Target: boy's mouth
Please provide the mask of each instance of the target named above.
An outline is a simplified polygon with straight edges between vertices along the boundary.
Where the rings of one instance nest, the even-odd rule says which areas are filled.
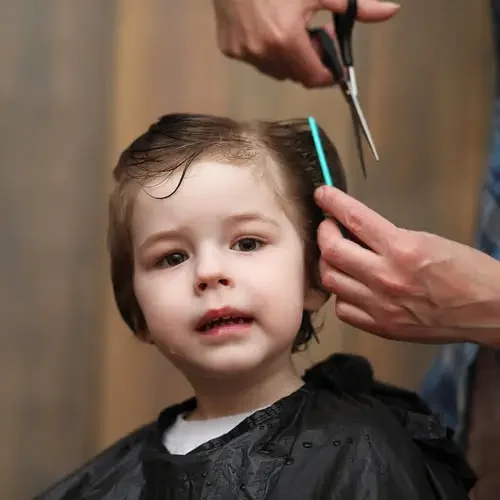
[[[225,325],[234,324],[247,324],[251,322],[251,318],[233,317],[225,317],[213,320],[212,320],[204,325],[198,330],[201,332],[206,332],[216,327]]]
[[[237,310],[229,308],[222,308],[220,309],[208,311],[200,320],[197,325],[196,330],[201,333],[208,332],[218,327],[221,327],[227,325],[240,325],[252,323],[253,318],[247,314]]]

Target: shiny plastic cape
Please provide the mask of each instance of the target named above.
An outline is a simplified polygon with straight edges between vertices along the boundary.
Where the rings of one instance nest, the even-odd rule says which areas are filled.
[[[184,456],[172,455],[162,445],[163,433],[180,412],[188,411],[197,405],[194,399],[165,409],[156,421],[141,428],[116,443],[85,465],[38,496],[35,500],[237,500],[289,499],[307,500],[466,500],[474,482],[474,476],[453,443],[448,432],[414,393],[374,381],[370,365],[364,358],[337,354],[310,369],[304,376],[305,386],[268,408],[254,413],[226,435],[206,443]]]

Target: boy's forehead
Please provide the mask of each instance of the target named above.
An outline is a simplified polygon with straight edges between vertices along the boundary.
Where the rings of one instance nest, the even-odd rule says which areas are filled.
[[[256,160],[236,163],[229,160],[210,159],[195,161],[186,170],[182,167],[175,170],[176,171],[153,176],[142,184],[137,197],[142,196],[175,200],[198,192],[208,194],[213,191],[218,191],[228,188],[232,189],[226,193],[230,195],[231,191],[245,190],[259,191],[263,194],[270,191],[274,192],[278,191],[283,194],[285,184],[281,168],[273,161],[265,156]]]
[[[164,224],[167,218],[171,220],[184,220],[197,217],[225,216],[234,211],[266,211],[283,212],[283,207],[281,202],[284,182],[280,175],[280,169],[272,161],[252,162],[234,165],[228,162],[213,160],[203,160],[192,164],[183,175],[182,169],[150,179],[142,185],[137,194],[134,208],[133,225],[144,230],[153,225]]]

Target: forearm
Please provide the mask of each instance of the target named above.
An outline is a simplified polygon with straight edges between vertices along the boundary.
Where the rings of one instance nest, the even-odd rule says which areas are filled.
[[[437,326],[445,329],[443,337],[448,337],[450,342],[469,342],[496,347],[500,347],[500,263],[482,253],[474,274],[467,270],[468,279],[459,279],[465,277],[463,272],[457,271],[457,267],[452,271],[457,275],[456,288],[449,291],[450,295],[448,299],[442,289],[438,290],[440,296],[435,298],[440,311],[437,315]],[[444,274],[446,270],[439,270],[440,275]],[[431,291],[430,298],[434,295]]]

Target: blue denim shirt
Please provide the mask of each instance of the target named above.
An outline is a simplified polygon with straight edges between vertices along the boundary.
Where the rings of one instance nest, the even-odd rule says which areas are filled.
[[[477,355],[478,346],[474,344],[455,344],[442,346],[424,380],[421,395],[433,410],[441,415],[446,425],[455,430],[457,439],[461,441],[465,438],[468,406],[468,396],[469,380],[472,365]],[[475,244],[478,249],[500,260],[500,80],[497,75],[497,82],[493,113],[491,152],[485,180],[483,187],[476,240]],[[500,0],[492,0],[492,11],[496,61],[500,61]]]

